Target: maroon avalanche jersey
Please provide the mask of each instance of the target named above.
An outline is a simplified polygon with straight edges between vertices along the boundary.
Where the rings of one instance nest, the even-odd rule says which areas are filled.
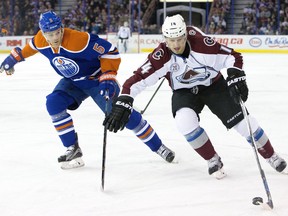
[[[187,27],[187,41],[186,48],[188,48],[188,54],[185,56],[175,54],[167,47],[165,42],[160,43],[158,47],[153,52],[149,54],[146,60],[123,85],[122,94],[127,94],[134,98],[138,94],[146,88],[146,87],[154,85],[157,81],[163,77],[167,79],[172,90],[192,88],[195,86],[200,85],[209,86],[218,75],[219,77],[221,69],[234,67],[241,70],[243,65],[243,60],[241,54],[226,46],[220,44],[199,30],[198,28],[189,26],[191,27]]]

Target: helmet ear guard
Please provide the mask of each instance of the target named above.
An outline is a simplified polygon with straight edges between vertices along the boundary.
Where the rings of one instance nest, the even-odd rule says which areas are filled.
[[[182,36],[186,34],[186,24],[183,17],[181,15],[177,14],[178,15],[170,16],[171,17],[168,16],[166,17],[164,22],[162,26],[162,33],[164,37],[169,38],[176,38]]]
[[[54,31],[60,28],[62,25],[61,19],[55,12],[51,11],[49,11],[42,13],[40,16],[39,23],[39,27],[43,33],[50,32]]]

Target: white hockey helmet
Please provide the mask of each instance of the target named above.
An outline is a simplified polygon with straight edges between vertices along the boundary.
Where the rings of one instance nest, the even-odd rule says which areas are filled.
[[[170,16],[170,17],[168,16],[166,17],[164,22],[162,26],[162,32],[165,38],[174,38],[179,37],[186,34],[186,25],[184,19],[181,15],[177,14],[178,15]]]

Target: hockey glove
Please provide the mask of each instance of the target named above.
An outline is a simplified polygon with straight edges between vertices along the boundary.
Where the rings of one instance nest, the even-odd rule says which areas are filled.
[[[22,51],[19,47],[15,47],[17,48],[12,49],[10,54],[2,63],[0,67],[0,72],[1,72],[5,71],[7,75],[11,75],[13,74],[15,70],[14,69],[14,65],[19,62],[24,61],[24,59],[21,52]]]
[[[239,100],[241,96],[241,98],[244,102],[247,100],[248,96],[248,88],[246,82],[246,77],[245,72],[235,68],[228,68],[227,71],[228,76],[226,80],[227,82],[228,89],[231,97],[233,98],[235,103],[238,104],[241,102]]]
[[[104,96],[106,91],[107,89],[109,93],[109,98],[113,98],[111,97],[115,96],[117,87],[118,86],[116,78],[116,73],[114,72],[106,72],[108,73],[103,73],[99,78],[99,90],[101,95]]]
[[[105,125],[109,131],[117,133],[116,132],[120,129],[122,131],[129,120],[129,118],[133,110],[133,103],[134,99],[132,97],[128,96],[122,96],[124,95],[120,96],[113,102],[112,109],[111,113],[106,117],[103,123],[104,127]]]

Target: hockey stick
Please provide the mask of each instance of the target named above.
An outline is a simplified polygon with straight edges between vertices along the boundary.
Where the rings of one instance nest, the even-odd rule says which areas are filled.
[[[102,164],[102,170],[101,183],[101,187],[102,191],[104,191],[105,175],[105,168],[106,156],[106,152],[107,136],[107,127],[105,124],[104,128],[104,132],[103,145]],[[105,92],[105,118],[107,117],[108,113],[108,104],[109,96],[109,92],[107,89]]]
[[[260,163],[256,145],[255,139],[253,135],[250,122],[248,116],[246,108],[244,103],[241,98],[239,99],[243,115],[247,125],[251,139],[251,144],[253,148],[255,156],[260,173],[263,183],[266,193],[268,199],[267,203],[263,203],[263,199],[261,197],[257,197],[253,198],[253,204],[256,205],[262,205],[264,208],[269,209],[273,209],[273,203],[270,191],[265,174],[262,168]]]
[[[152,96],[147,104],[144,109],[140,111],[141,114],[145,114],[144,113],[153,99],[156,94],[160,88],[163,83],[165,79],[164,77],[161,82],[157,88]]]

